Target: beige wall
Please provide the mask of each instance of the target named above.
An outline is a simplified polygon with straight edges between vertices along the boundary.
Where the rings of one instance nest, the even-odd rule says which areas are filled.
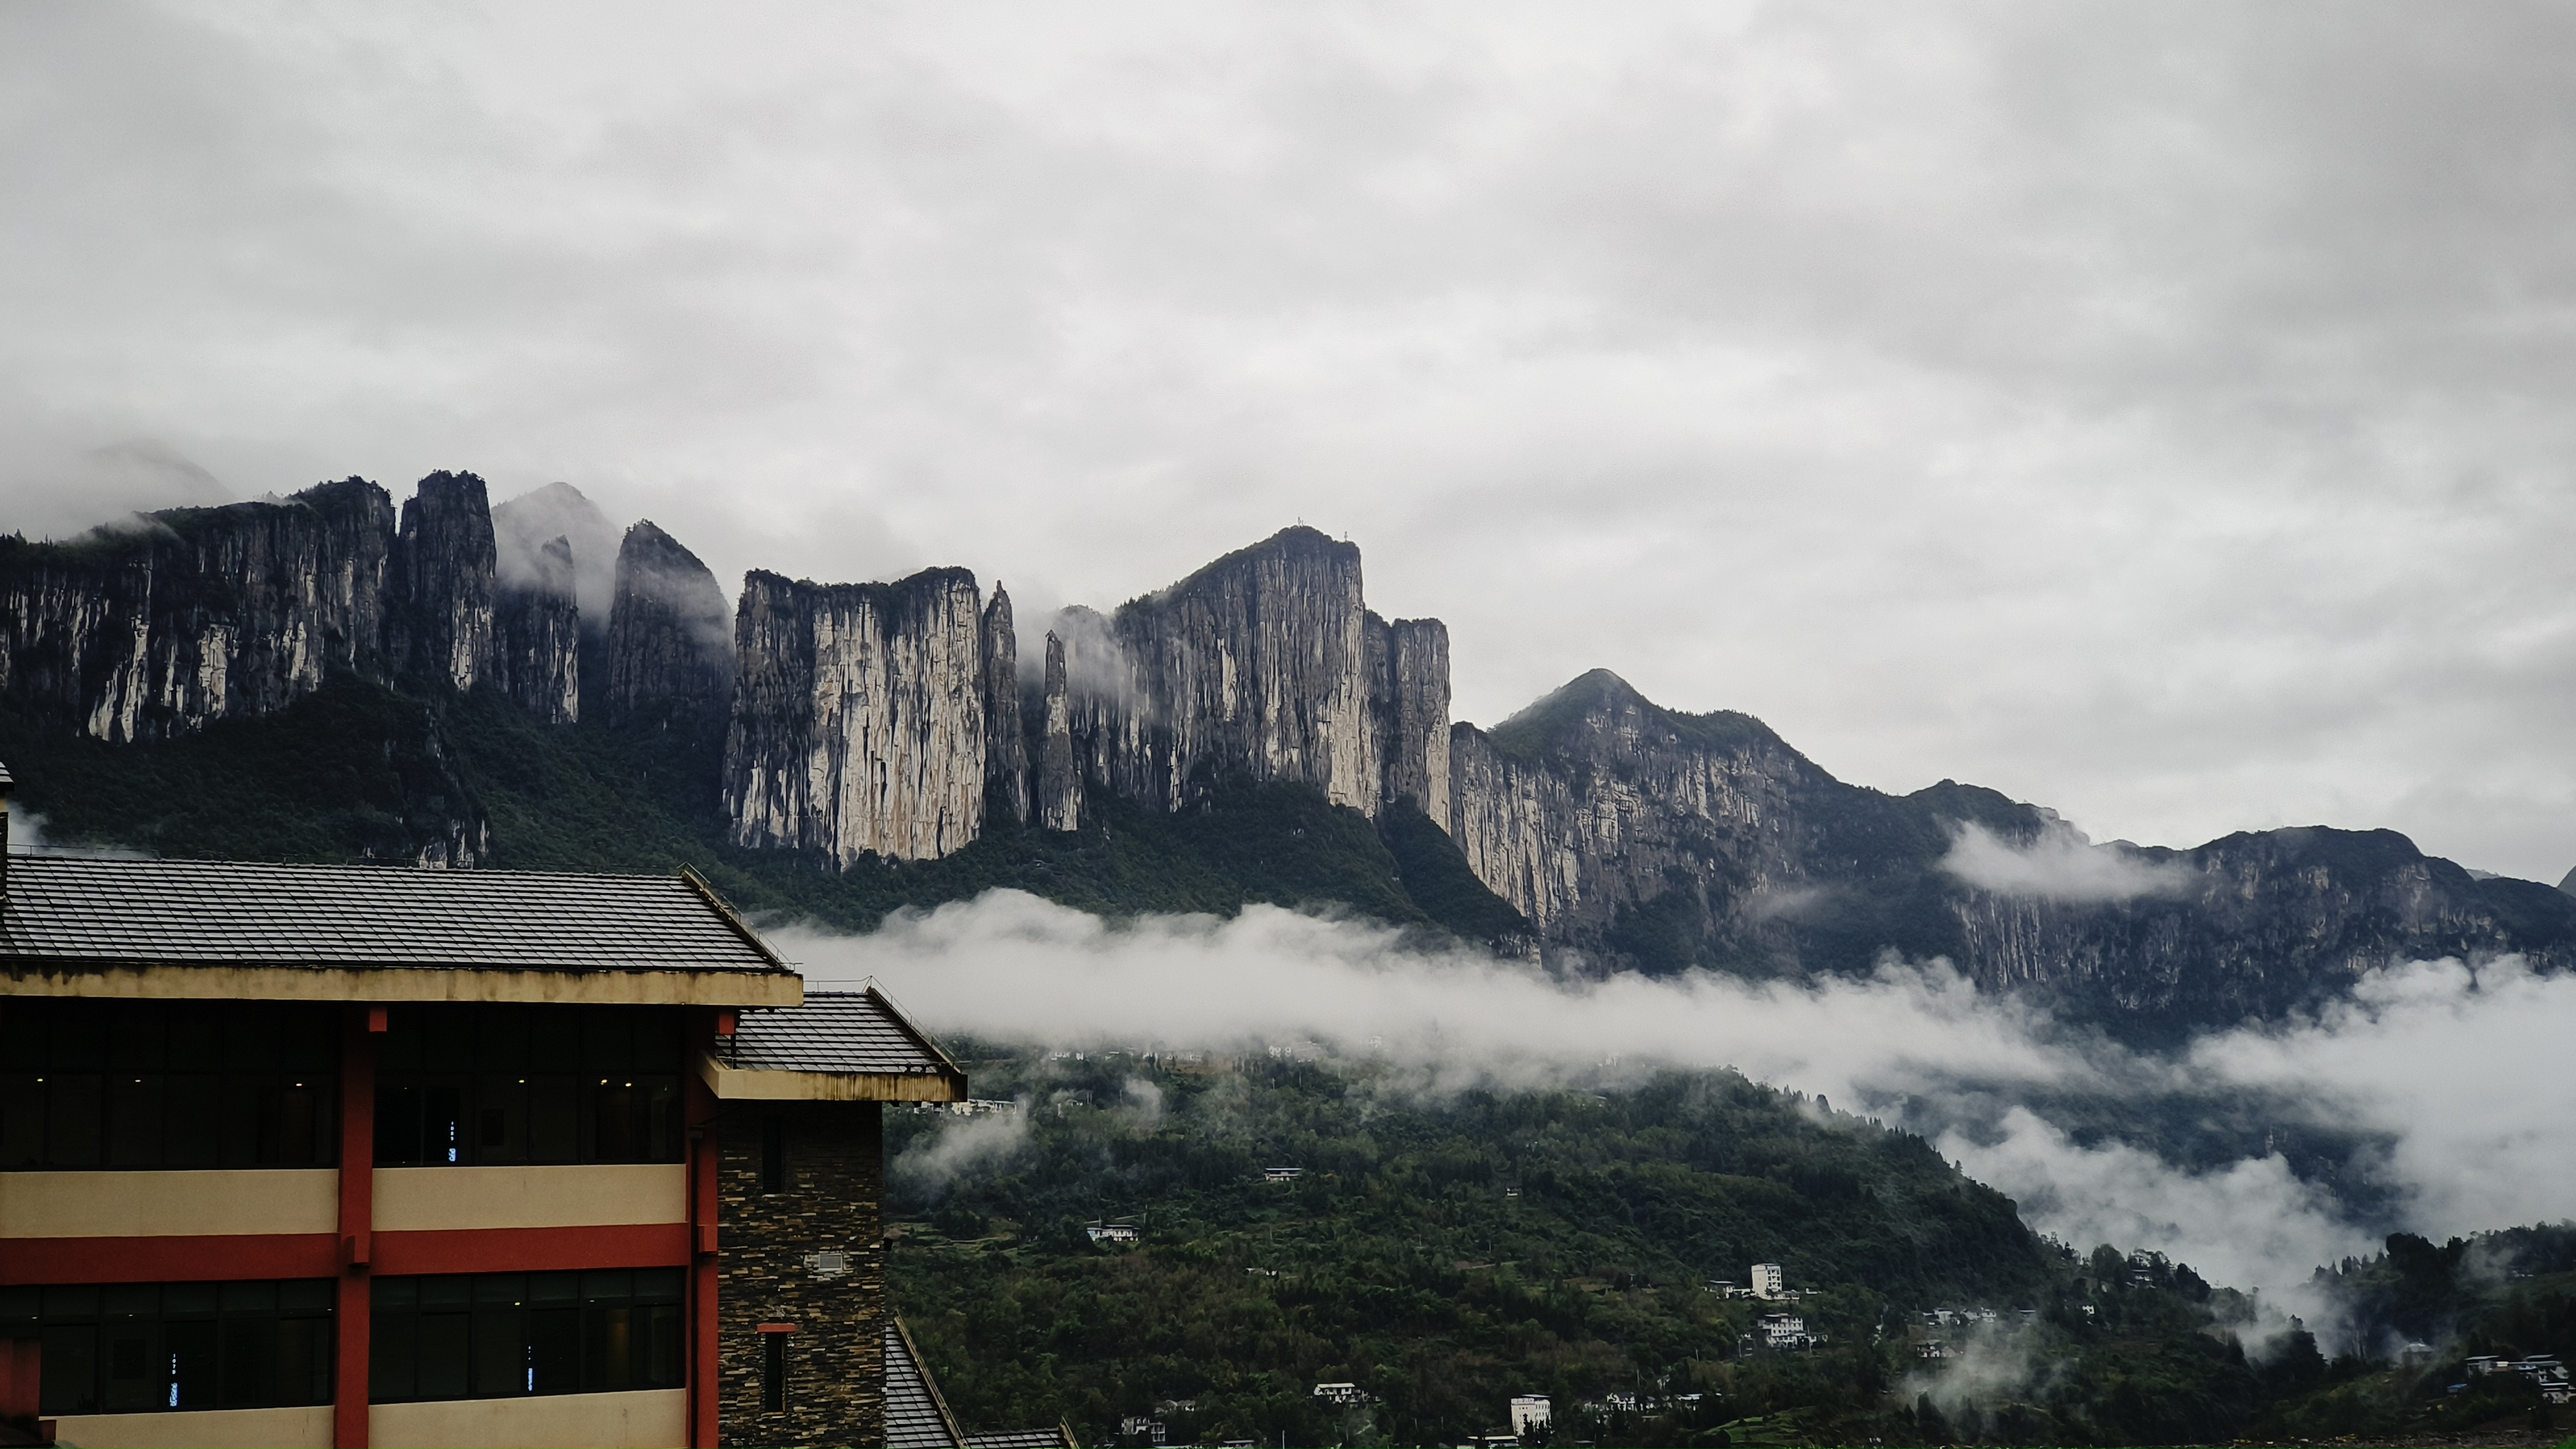
[[[686,1390],[657,1390],[376,1405],[370,1409],[370,1439],[377,1449],[481,1449],[485,1446],[563,1446],[567,1449],[623,1449],[627,1446],[677,1446],[686,1443]]]
[[[335,1233],[338,1228],[338,1173],[331,1169],[0,1173],[0,1238]],[[685,1168],[677,1163],[380,1169],[375,1174],[375,1229],[396,1231],[526,1227],[582,1227],[685,1222]]]
[[[685,1222],[686,1218],[686,1168],[680,1164],[604,1164],[509,1167],[446,1167],[379,1169],[374,1175],[374,1229],[381,1231],[578,1227]]]
[[[337,1171],[332,1169],[279,1169],[271,1170],[161,1170],[114,1172],[0,1172],[0,1238],[334,1233],[337,1229]]]
[[[206,1449],[328,1449],[332,1442],[333,1409],[326,1405],[309,1407],[62,1416],[57,1419],[57,1443],[79,1449],[159,1449],[163,1446],[201,1446]]]

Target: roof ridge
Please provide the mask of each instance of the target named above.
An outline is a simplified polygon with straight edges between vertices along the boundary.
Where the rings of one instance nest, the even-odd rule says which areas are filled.
[[[499,868],[458,868],[372,862],[282,862],[154,856],[33,853],[13,856],[15,863],[37,863],[41,869],[67,863],[87,866],[168,867],[359,874],[447,880],[503,879],[520,880],[535,879],[636,881],[684,884],[684,875],[648,872],[558,871]]]

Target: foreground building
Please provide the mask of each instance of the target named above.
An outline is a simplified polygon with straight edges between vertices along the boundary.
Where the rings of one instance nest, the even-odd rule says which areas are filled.
[[[964,1099],[965,1076],[879,993],[805,993],[801,979],[699,879],[19,857],[0,874],[0,1418],[41,1418],[75,1445],[751,1445],[885,1442],[881,1103]]]

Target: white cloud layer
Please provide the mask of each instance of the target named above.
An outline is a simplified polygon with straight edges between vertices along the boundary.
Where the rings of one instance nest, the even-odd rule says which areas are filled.
[[[2509,960],[2473,972],[2454,963],[2416,963],[2370,974],[2353,1002],[2313,1019],[2206,1035],[2172,1059],[2140,1056],[1973,989],[1943,965],[1888,965],[1868,980],[1829,980],[1807,987],[1706,976],[1569,982],[1467,950],[1423,954],[1385,928],[1254,906],[1233,920],[1165,916],[1116,925],[1012,891],[995,891],[973,902],[898,915],[865,937],[782,930],[774,939],[817,980],[873,976],[929,1028],[1038,1043],[1218,1048],[1307,1039],[1412,1065],[1430,1091],[1483,1082],[1532,1084],[1663,1066],[1734,1067],[1759,1080],[1828,1096],[1837,1109],[1921,1121],[1944,1120],[1941,1104],[1965,1093],[2030,1093],[1990,1134],[1953,1129],[1935,1143],[1974,1175],[2016,1197],[2031,1224],[2083,1249],[2099,1241],[2163,1250],[2213,1279],[2290,1300],[2314,1266],[2369,1249],[2377,1235],[2272,1153],[2186,1170],[2116,1136],[2080,1143],[2037,1104],[2070,1091],[2143,1102],[2162,1092],[2263,1091],[2285,1103],[2283,1126],[2320,1125],[2386,1135],[2387,1156],[2356,1164],[2395,1185],[2397,1224],[2435,1236],[2576,1215],[2576,1080],[2555,1067],[2576,1024],[2576,977],[2538,978]]]
[[[1414,6],[596,4],[313,7],[279,3],[0,6],[0,526],[61,533],[129,509],[471,466],[506,496],[569,479],[624,522],[652,516],[733,582],[747,566],[845,580],[957,562],[1011,583],[1029,619],[1069,602],[1114,605],[1299,517],[1364,543],[1380,611],[1450,621],[1461,716],[1490,722],[1593,665],[1678,707],[1748,709],[1846,778],[1902,791],[1946,774],[2055,806],[2107,833],[2174,845],[2276,824],[2392,825],[2469,864],[2552,880],[2576,858],[2576,606],[2562,564],[2575,529],[2576,112],[2562,102],[2576,10],[2522,1],[2442,9],[2378,0],[2197,7],[1814,3]]]
[[[2097,846],[2069,826],[2055,824],[2026,845],[2016,845],[1971,821],[1961,826],[1940,867],[1968,885],[1999,894],[2082,903],[2110,902],[2181,892],[2188,885],[2189,873],[2178,863],[2154,860],[2119,844]]]

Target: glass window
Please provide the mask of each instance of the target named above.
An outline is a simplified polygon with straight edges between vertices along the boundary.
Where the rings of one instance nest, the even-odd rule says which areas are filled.
[[[680,1083],[685,1015],[676,1009],[426,1004],[393,1008],[379,1051],[377,1162],[387,1166],[542,1163],[679,1161],[684,1153]]]
[[[782,1116],[770,1115],[762,1120],[760,1183],[762,1193],[778,1193],[786,1190],[786,1175],[785,1124]]]
[[[681,1270],[659,1269],[376,1279],[372,1395],[383,1402],[680,1387],[683,1373]]]
[[[0,1291],[0,1316],[21,1332],[34,1327],[44,1344],[39,1412],[51,1414],[257,1407],[325,1403],[331,1399],[331,1280],[224,1283],[79,1285]]]
[[[332,1036],[340,1009],[325,1005],[13,999],[0,1003],[0,1036],[10,1074],[0,1080],[0,1169],[326,1166],[336,1161],[337,1049]]]

